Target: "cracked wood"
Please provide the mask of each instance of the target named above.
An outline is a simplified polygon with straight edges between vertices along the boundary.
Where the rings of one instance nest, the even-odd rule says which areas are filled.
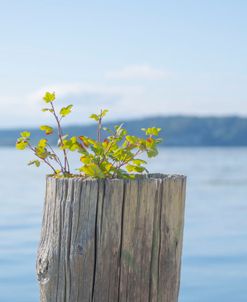
[[[46,187],[46,193],[40,242],[37,258],[37,276],[40,287],[40,302],[167,302],[178,302],[184,218],[184,210],[186,177],[179,175],[150,174],[133,180],[110,179],[102,180],[85,180],[81,178],[57,179],[47,176]]]

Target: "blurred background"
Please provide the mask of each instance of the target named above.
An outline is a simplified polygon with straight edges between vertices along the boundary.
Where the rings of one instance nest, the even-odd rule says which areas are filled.
[[[110,111],[105,122],[109,125],[123,122],[132,133],[138,134],[141,127],[155,126],[162,127],[163,142],[158,157],[150,161],[149,170],[153,172],[180,173],[188,175],[182,274],[179,302],[247,302],[247,208],[246,204],[247,188],[247,97],[246,89],[247,71],[246,47],[247,2],[240,0],[197,1],[193,0],[177,1],[76,1],[39,1],[2,1],[0,13],[0,79],[0,153],[2,174],[0,184],[0,302],[39,302],[39,293],[35,275],[35,258],[39,237],[44,196],[46,168],[29,168],[25,165],[31,158],[29,153],[16,151],[14,145],[20,131],[32,129],[34,142],[40,138],[39,124],[51,124],[49,114],[41,112],[43,95],[47,90],[56,92],[59,105],[74,104],[74,109],[70,116],[64,120],[65,132],[79,134],[91,134],[95,129],[88,119],[89,115],[107,107]],[[72,164],[76,165],[76,158],[71,157]]]

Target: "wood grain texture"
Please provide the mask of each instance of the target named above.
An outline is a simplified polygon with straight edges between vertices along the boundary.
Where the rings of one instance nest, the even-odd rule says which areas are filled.
[[[84,180],[80,178],[58,179],[47,177],[45,201],[40,243],[37,258],[37,275],[40,286],[40,298],[42,302],[178,302],[182,246],[183,234],[186,177],[179,175],[150,174],[133,180],[110,179],[104,180]]]

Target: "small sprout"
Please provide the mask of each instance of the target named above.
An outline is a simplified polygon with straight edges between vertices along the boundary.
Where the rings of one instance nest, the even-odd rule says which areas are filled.
[[[99,116],[96,114],[92,114],[88,117],[96,121],[99,121]]]
[[[19,150],[30,149],[37,158],[27,164],[39,167],[41,163],[44,163],[52,169],[54,176],[58,178],[65,177],[72,177],[75,175],[70,172],[68,157],[68,152],[78,152],[81,165],[78,169],[83,177],[89,177],[102,179],[105,178],[111,178],[134,179],[136,174],[140,174],[148,172],[145,166],[147,162],[139,157],[144,154],[148,157],[153,157],[158,154],[157,145],[162,141],[158,136],[161,129],[154,127],[142,129],[146,136],[140,137],[128,134],[127,128],[126,130],[123,124],[117,125],[112,129],[106,128],[102,126],[102,121],[108,111],[107,109],[101,110],[99,114],[93,114],[89,117],[97,122],[97,140],[84,135],[72,136],[63,133],[61,122],[63,118],[71,113],[73,105],[68,105],[57,112],[53,102],[55,99],[55,93],[47,92],[43,98],[48,107],[41,110],[44,112],[50,112],[55,119],[57,127],[56,131],[58,144],[57,144],[63,155],[62,158],[56,153],[46,138],[41,138],[35,147],[30,143],[30,132],[26,131],[22,132],[16,143],[16,148]],[[46,135],[51,135],[54,131],[52,127],[47,125],[41,125],[40,130],[44,131]],[[105,131],[102,135],[102,130]]]
[[[43,99],[46,103],[50,103],[54,101],[56,97],[55,96],[55,92],[51,93],[50,92],[46,92],[43,98]]]
[[[48,135],[52,134],[53,132],[53,128],[49,126],[45,125],[41,125],[43,126],[40,126],[40,130],[45,131],[45,134]]]
[[[103,110],[100,110],[102,111],[98,114],[91,114],[89,117],[94,120],[97,121],[103,120],[102,119],[107,113],[108,112],[110,111],[106,109]]]
[[[152,135],[150,136],[154,135],[152,136],[158,136],[160,131],[161,131],[161,128],[151,127],[153,128],[149,128],[145,129],[145,128],[140,129],[146,133],[146,135]]]
[[[25,138],[29,138],[30,136],[30,132],[26,131],[22,132],[21,133],[21,137]]]

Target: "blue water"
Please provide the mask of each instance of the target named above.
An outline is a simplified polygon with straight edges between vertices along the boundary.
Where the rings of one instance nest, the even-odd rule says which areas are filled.
[[[162,150],[158,158],[154,159],[149,167],[151,172],[182,173],[188,175],[184,242],[180,302],[247,302],[247,156],[247,148],[199,148],[195,149],[187,148],[168,148]],[[10,149],[0,149],[1,167],[0,196],[0,302],[34,302],[39,301],[39,294],[35,276],[35,256],[39,238],[45,183],[45,169],[28,168],[24,163],[30,159],[29,154]]]

